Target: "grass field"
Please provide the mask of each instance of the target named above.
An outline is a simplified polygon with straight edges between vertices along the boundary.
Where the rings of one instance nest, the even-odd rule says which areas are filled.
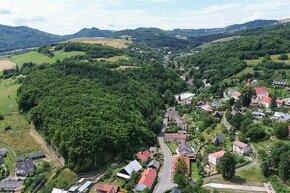
[[[260,59],[250,60],[245,60],[245,62],[249,65],[253,66],[258,64],[262,62],[263,58],[263,57],[258,58]],[[283,62],[287,64],[290,64],[290,59],[287,59],[289,60],[280,60],[277,58],[281,55],[279,54],[277,55],[271,55],[271,59],[275,62]],[[290,58],[290,53],[287,54],[289,58]]]
[[[85,43],[94,44],[99,44],[108,46],[118,48],[124,48],[128,47],[128,45],[132,43],[131,41],[123,39],[108,38],[94,37],[92,38],[78,38],[70,40],[68,41],[75,42]]]
[[[57,58],[59,60],[63,60],[63,59],[72,57],[73,56],[82,55],[86,54],[84,52],[76,51],[69,52],[59,51],[53,52],[55,56],[51,58],[35,51],[34,51],[23,54],[17,55],[12,56],[9,60],[10,60],[15,63],[20,67],[25,63],[32,62],[38,64],[46,63],[51,64],[55,62],[56,62]]]
[[[176,142],[172,141],[173,142],[170,141],[168,142],[166,142],[166,143],[172,154],[176,154],[177,144]]]
[[[38,144],[33,140],[29,133],[29,125],[27,121],[24,116],[17,113],[14,113],[9,116],[5,116],[4,120],[0,121],[0,141],[10,145],[16,153],[19,156],[36,151],[40,150],[40,148]],[[5,131],[4,128],[8,126],[11,126],[12,129]]]
[[[260,150],[270,151],[276,143],[281,142],[286,143],[290,145],[290,139],[288,139],[280,140],[273,136],[271,138],[265,141],[258,142],[254,143],[254,146],[258,152]]]
[[[215,183],[232,184],[246,185],[255,186],[263,186],[263,182],[267,182],[267,180],[263,175],[259,167],[260,166],[255,166],[238,173],[229,181],[225,180],[221,177],[208,180],[205,181],[205,183]]]
[[[17,112],[17,111],[16,92],[19,86],[19,84],[17,84],[15,80],[11,79],[5,79],[7,80],[0,79],[0,114],[7,114],[13,112]]]
[[[197,180],[202,177],[198,174],[197,162],[196,164],[196,162],[192,162],[191,165],[191,175],[192,179]]]
[[[117,56],[106,58],[100,58],[96,59],[98,61],[105,60],[103,61],[114,62],[121,60],[129,60],[129,57],[127,56],[121,55],[123,56]]]

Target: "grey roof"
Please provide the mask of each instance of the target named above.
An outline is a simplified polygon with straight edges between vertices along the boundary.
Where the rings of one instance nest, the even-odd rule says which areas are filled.
[[[31,153],[29,156],[29,158],[34,159],[38,159],[46,156],[46,154],[45,153],[40,151],[41,152]]]
[[[33,160],[29,158],[30,159],[24,159],[17,161],[16,165],[17,171],[20,175],[26,175],[32,173],[36,172],[35,171],[35,167],[33,163]]]
[[[87,189],[93,184],[92,181],[88,181],[85,183],[80,187],[78,189],[79,192],[83,192]]]
[[[7,154],[7,150],[3,148],[0,148],[0,155],[2,156],[6,156]]]
[[[23,186],[23,181],[9,180],[2,180],[4,181],[0,181],[0,191],[13,191],[17,188],[21,188],[19,187]]]
[[[216,139],[220,141],[224,140],[225,137],[221,135],[217,135],[219,136],[216,136]]]
[[[153,166],[157,171],[160,167],[160,163],[158,161],[154,160],[153,160],[148,164],[149,165],[147,166],[152,168]]]
[[[172,189],[171,193],[181,193],[181,190],[177,188],[173,188],[175,189]]]

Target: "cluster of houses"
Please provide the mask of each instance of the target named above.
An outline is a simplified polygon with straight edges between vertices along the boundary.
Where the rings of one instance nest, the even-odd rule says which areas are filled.
[[[178,127],[183,130],[187,130],[188,125],[187,124],[185,120],[181,117],[179,116],[179,112],[173,107],[174,108],[170,108],[166,113],[165,116],[168,120],[170,124],[175,123],[176,123],[177,127]]]
[[[84,178],[82,178],[76,183],[78,184],[71,186],[73,187],[70,187],[68,191],[62,189],[54,188],[53,187],[52,193],[86,193],[90,191],[90,190],[93,186],[94,185],[93,182]]]
[[[232,150],[234,154],[243,155],[241,156],[248,155],[251,153],[251,149],[249,145],[239,141],[235,141],[233,144],[233,150]],[[215,152],[208,155],[208,161],[210,166],[214,169],[215,169],[220,162],[221,158],[223,157],[226,152],[227,151],[222,150],[221,151]]]

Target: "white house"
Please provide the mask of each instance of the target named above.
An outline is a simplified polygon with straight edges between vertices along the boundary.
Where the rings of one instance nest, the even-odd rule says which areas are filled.
[[[211,154],[209,154],[208,159],[209,163],[215,166],[217,166],[219,164],[220,160],[226,152],[223,150],[219,151]]]
[[[244,143],[239,141],[235,141],[233,144],[233,152],[237,154],[243,155],[247,155],[249,154],[251,150],[249,146],[248,145]]]
[[[52,192],[50,193],[67,193],[67,191],[61,189],[53,188]]]
[[[195,97],[195,94],[189,92],[186,92],[182,93],[175,95],[176,102],[177,100],[179,104],[191,104],[191,102],[194,95]]]
[[[132,175],[133,171],[137,172],[142,169],[142,167],[138,161],[137,160],[133,160],[135,161],[132,161],[126,166],[118,173],[117,172],[117,176],[122,178],[129,179],[131,178],[131,173]]]
[[[267,97],[262,97],[260,100],[260,104],[266,107],[267,108],[269,108],[271,104],[272,99],[271,98],[266,96]]]

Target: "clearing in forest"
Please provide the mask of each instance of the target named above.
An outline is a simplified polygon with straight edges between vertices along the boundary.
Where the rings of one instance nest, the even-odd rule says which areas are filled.
[[[129,44],[133,43],[132,42],[128,40],[123,39],[109,38],[94,37],[90,38],[78,38],[70,40],[68,41],[75,42],[85,43],[92,44],[100,44],[106,46],[108,46],[116,48],[127,48]]]

